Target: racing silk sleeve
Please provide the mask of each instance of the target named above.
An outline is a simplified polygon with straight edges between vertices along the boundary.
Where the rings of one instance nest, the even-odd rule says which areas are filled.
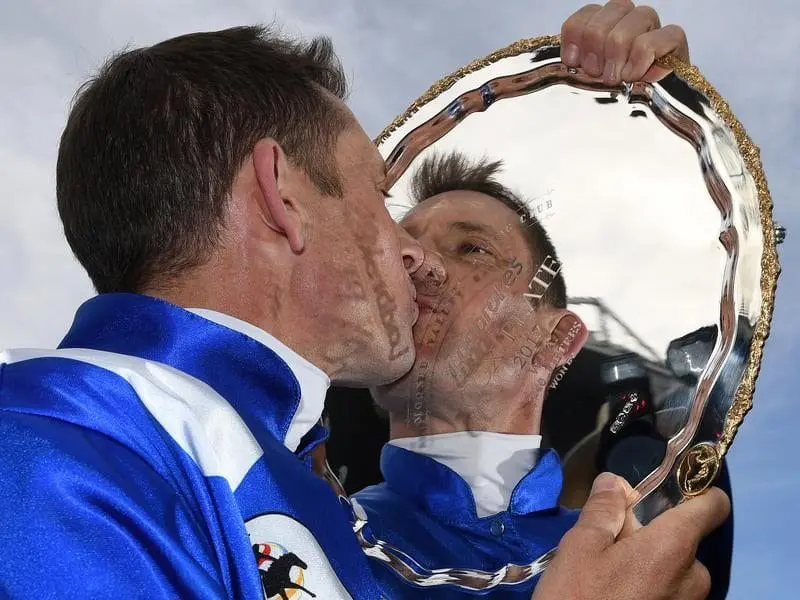
[[[204,599],[229,597],[224,571],[196,499],[182,492],[133,450],[99,432],[52,417],[0,409],[0,597],[18,600],[51,598],[85,600],[90,598]]]

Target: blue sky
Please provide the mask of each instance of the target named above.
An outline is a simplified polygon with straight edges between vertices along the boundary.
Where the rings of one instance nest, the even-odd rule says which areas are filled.
[[[77,0],[62,2],[0,0],[0,282],[0,347],[56,345],[78,304],[92,294],[87,280],[68,252],[55,211],[53,174],[57,144],[73,92],[108,53],[127,45],[148,44],[184,32],[279,19],[287,31],[309,35],[323,33],[332,36],[352,81],[351,106],[370,134],[376,134],[436,79],[462,65],[522,37],[557,32],[565,16],[581,4],[563,1],[509,0],[496,3],[462,0],[388,2],[384,0],[295,0],[265,1],[180,0],[164,3],[153,0]],[[797,438],[795,394],[800,382],[797,356],[800,321],[792,300],[800,297],[800,282],[793,267],[800,257],[800,201],[790,179],[800,168],[796,145],[800,144],[800,71],[796,62],[800,49],[800,6],[789,0],[746,1],[742,0],[653,0],[665,23],[678,23],[687,29],[693,61],[728,100],[760,149],[774,200],[776,219],[789,230],[788,240],[779,249],[783,267],[773,325],[757,387],[754,409],[747,418],[730,453],[736,522],[736,540],[733,581],[729,599],[796,598],[800,575],[791,551],[800,531],[794,507],[800,505],[800,471],[793,462],[793,443]]]

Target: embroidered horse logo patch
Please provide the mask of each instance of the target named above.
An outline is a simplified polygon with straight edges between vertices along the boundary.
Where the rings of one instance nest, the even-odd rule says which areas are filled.
[[[289,515],[277,513],[266,513],[247,520],[245,524],[254,556],[265,600],[353,600],[342,584],[315,536],[300,520]]]
[[[299,557],[278,544],[272,543],[270,544],[256,544],[252,546],[258,565],[263,589],[266,599],[280,598],[282,600],[299,600],[304,597],[303,592],[314,599],[315,594],[303,586],[308,565]]]

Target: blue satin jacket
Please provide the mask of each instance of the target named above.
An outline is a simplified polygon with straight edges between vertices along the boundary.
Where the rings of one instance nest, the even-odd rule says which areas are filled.
[[[355,495],[356,501],[366,514],[371,532],[375,538],[391,543],[425,569],[462,568],[494,572],[510,563],[520,565],[534,561],[555,546],[563,535],[577,520],[578,512],[559,508],[558,501],[562,486],[562,473],[559,458],[554,451],[544,452],[534,468],[519,483],[512,494],[508,510],[489,517],[478,518],[472,493],[467,483],[451,469],[429,457],[387,444],[381,454],[381,469],[385,478],[385,483],[369,487]],[[373,568],[384,587],[385,594],[391,598],[421,598],[443,600],[477,594],[499,599],[530,599],[538,577],[517,585],[495,587],[483,593],[466,590],[453,583],[422,589],[412,586],[395,571],[379,560],[373,560]],[[449,581],[445,575],[440,581]]]
[[[453,568],[494,572],[509,564],[524,565],[532,562],[557,545],[563,535],[577,520],[578,512],[559,508],[558,501],[562,486],[562,472],[558,456],[551,450],[544,453],[534,468],[519,483],[513,492],[508,510],[492,516],[478,518],[470,486],[456,473],[432,458],[391,445],[385,445],[381,457],[381,469],[386,481],[355,494],[355,501],[366,514],[371,536],[394,546],[423,569],[432,571]],[[422,588],[411,584],[385,561],[374,559],[372,563],[376,578],[381,581],[386,595],[391,598],[420,598],[440,600],[480,596],[501,600],[528,600],[539,577],[514,585],[502,585],[480,592],[459,587],[444,573],[437,574],[436,579],[445,584]],[[733,517],[701,544],[698,557],[710,571],[712,580],[711,600],[722,600],[727,595],[733,544]],[[717,485],[730,494],[728,471],[724,469]]]
[[[302,390],[291,368],[272,349],[248,336],[167,303],[139,295],[111,294],[92,298],[79,309],[71,329],[57,350],[13,350],[0,354],[0,597],[16,599],[189,599],[336,598],[381,598],[367,561],[354,537],[344,508],[326,483],[311,472],[309,452],[326,437],[324,428],[312,424],[298,430],[297,416]]]

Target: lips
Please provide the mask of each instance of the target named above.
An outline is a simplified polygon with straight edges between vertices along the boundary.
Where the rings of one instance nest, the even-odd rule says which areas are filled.
[[[440,296],[432,297],[430,296],[418,295],[416,301],[417,305],[421,312],[428,312],[436,314],[440,314],[449,315],[452,307],[452,302],[448,301]]]
[[[427,310],[434,312],[438,303],[436,299],[417,294],[416,303],[420,310],[420,311]]]

